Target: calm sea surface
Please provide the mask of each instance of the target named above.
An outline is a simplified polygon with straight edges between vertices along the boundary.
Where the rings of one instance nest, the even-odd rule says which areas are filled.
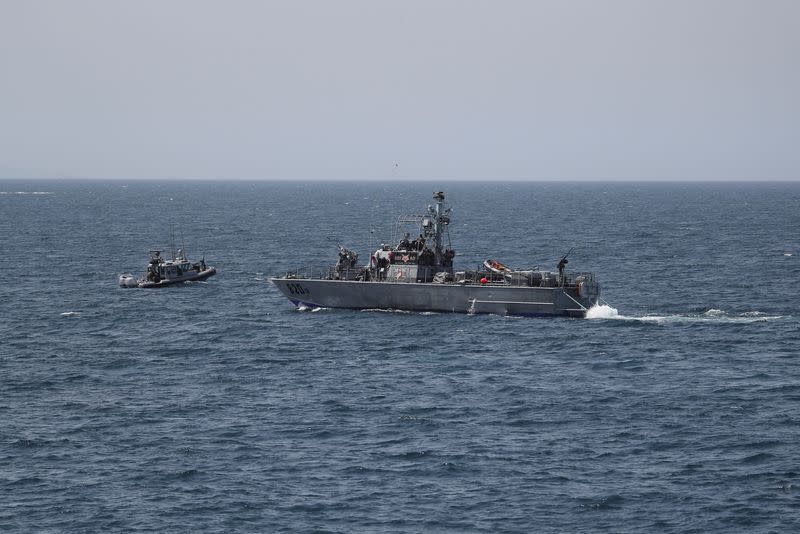
[[[607,184],[305,183],[7,182],[0,182],[0,492],[0,532],[682,532],[799,532],[800,516],[800,184]],[[490,256],[511,265],[554,269],[560,255],[573,247],[569,268],[596,272],[609,305],[597,319],[546,319],[323,309],[297,311],[266,279],[294,267],[334,263],[337,241],[357,250],[363,258],[390,235],[398,214],[420,212],[440,188],[454,208],[451,229],[457,266],[471,269]],[[143,272],[150,248],[168,248],[172,230],[194,259],[204,256],[220,273],[206,282],[158,290],[120,289],[119,274]]]

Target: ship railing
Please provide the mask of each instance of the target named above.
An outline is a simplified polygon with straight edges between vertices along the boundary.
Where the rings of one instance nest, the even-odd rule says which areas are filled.
[[[325,276],[325,278],[332,280],[359,281],[368,281],[371,277],[365,274],[365,267],[349,267],[339,268],[332,266],[327,269]]]
[[[296,268],[287,270],[284,276],[285,278],[294,279],[304,279],[319,278],[323,276],[324,269],[319,267],[311,266],[303,266]]]
[[[454,282],[472,285],[488,285],[508,287],[563,287],[574,286],[578,277],[583,277],[590,281],[594,281],[594,274],[590,272],[571,272],[565,273],[563,281],[559,277],[558,272],[540,271],[533,271],[539,275],[529,277],[519,272],[505,275],[490,272],[481,266],[477,269],[455,273]]]
[[[304,266],[298,268],[287,270],[284,275],[285,278],[292,279],[312,279],[335,280],[358,280],[360,275],[363,279],[364,271],[364,267],[351,267],[339,269],[333,266]]]

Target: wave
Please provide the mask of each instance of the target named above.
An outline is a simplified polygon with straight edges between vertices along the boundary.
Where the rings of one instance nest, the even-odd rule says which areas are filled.
[[[0,195],[52,195],[54,192],[44,191],[0,191]]]
[[[628,319],[624,316],[620,316],[617,309],[607,305],[597,305],[590,307],[586,314],[586,319]]]
[[[373,313],[377,312],[378,313],[386,313],[395,314],[393,313],[402,314],[407,314],[420,313],[414,311],[398,309],[390,308],[367,308],[359,310],[362,312]]]
[[[713,324],[748,323],[765,322],[783,319],[783,315],[769,315],[759,311],[751,311],[734,314],[730,314],[724,310],[712,308],[700,313],[673,314],[667,315],[653,315],[631,316],[621,315],[617,309],[608,305],[598,305],[590,308],[586,314],[586,319],[597,320],[613,320],[647,322],[659,324],[677,324],[696,323]]]
[[[321,307],[310,306],[303,304],[301,304],[297,306],[296,310],[300,312],[310,312],[314,313],[326,310],[330,309],[329,308]]]

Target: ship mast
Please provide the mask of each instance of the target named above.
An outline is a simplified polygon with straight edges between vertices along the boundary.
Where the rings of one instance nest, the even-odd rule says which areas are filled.
[[[450,221],[449,216],[450,209],[444,209],[444,193],[440,191],[435,193],[433,197],[436,202],[435,206],[429,206],[429,212],[432,216],[434,244],[435,264],[442,266],[444,257],[442,245],[442,239],[445,228],[448,226]]]

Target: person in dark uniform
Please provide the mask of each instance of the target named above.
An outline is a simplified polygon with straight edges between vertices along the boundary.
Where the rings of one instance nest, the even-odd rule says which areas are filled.
[[[562,257],[558,264],[559,282],[560,285],[563,285],[564,281],[564,275],[565,267],[568,262],[565,255],[565,257]]]

